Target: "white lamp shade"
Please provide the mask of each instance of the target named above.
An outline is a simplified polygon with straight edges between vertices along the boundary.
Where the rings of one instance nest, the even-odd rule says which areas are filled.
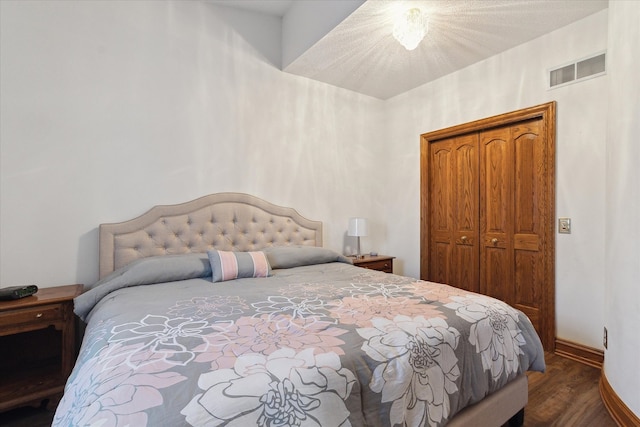
[[[350,218],[348,228],[348,236],[368,236],[368,224],[366,218]]]

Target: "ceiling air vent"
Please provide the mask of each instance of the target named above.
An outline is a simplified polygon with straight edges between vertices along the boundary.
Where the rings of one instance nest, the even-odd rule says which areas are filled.
[[[569,84],[573,82],[579,81],[584,79],[596,77],[605,74],[606,68],[606,53],[603,53],[584,59],[576,61],[570,64],[555,68],[549,71],[549,87],[552,88]]]

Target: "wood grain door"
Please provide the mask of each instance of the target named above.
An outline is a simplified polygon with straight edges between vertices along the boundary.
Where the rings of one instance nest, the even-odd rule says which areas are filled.
[[[509,303],[513,301],[513,293],[512,244],[512,196],[513,166],[511,162],[512,146],[509,140],[509,132],[502,128],[498,128],[481,134],[481,163],[479,179],[480,183],[480,221],[481,225],[480,266],[481,271],[480,288],[481,293],[495,297]]]
[[[539,333],[544,330],[543,319],[548,316],[544,295],[546,263],[545,253],[546,245],[543,225],[554,220],[547,215],[547,187],[546,172],[547,158],[542,119],[480,132],[480,241],[480,291],[505,301],[521,310],[529,317]]]
[[[445,283],[498,298],[523,311],[532,321],[546,350],[554,351],[555,345],[555,239],[555,102],[545,104],[421,135],[421,279]]]
[[[479,292],[479,219],[478,142],[478,135],[474,133],[434,143],[430,148],[430,162],[432,166],[430,170],[430,236],[429,255],[430,269],[430,280],[453,285],[470,291]]]

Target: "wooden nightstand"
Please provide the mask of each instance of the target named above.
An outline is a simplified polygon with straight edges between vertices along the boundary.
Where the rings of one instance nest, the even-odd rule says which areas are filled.
[[[353,264],[357,266],[369,269],[381,271],[388,273],[393,273],[393,260],[395,257],[383,255],[379,255],[375,256],[366,255],[362,258],[350,257],[353,261]]]
[[[73,298],[82,292],[82,285],[69,285],[57,287],[42,288],[34,295],[16,300],[0,302],[0,412],[47,398],[62,392],[67,379],[71,372],[76,356],[76,320],[73,310]]]

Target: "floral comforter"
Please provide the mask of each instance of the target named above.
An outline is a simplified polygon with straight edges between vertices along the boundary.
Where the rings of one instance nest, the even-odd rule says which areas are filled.
[[[463,407],[473,404],[527,370],[544,370],[544,353],[531,323],[521,312],[497,300],[447,286],[364,269],[340,261],[273,270],[271,277],[212,283],[210,277],[190,278],[200,273],[173,274],[170,281],[156,283],[157,268],[153,280],[127,282],[120,273],[95,289],[107,289],[76,302],[80,316],[89,320],[81,352],[55,416],[54,426],[323,426],[442,426]],[[88,309],[81,306],[92,299]]]

